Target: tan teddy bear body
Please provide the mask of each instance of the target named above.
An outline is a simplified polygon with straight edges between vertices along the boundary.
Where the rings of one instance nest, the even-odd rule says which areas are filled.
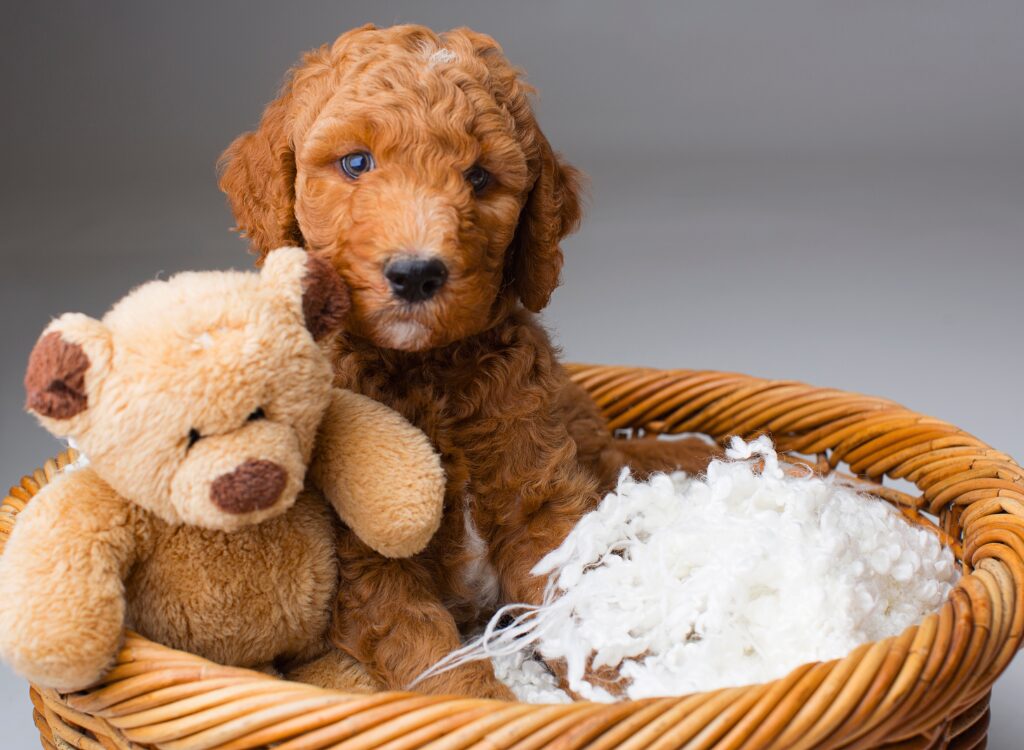
[[[350,657],[330,646],[326,636],[338,584],[335,542],[341,520],[382,555],[410,555],[423,547],[439,523],[444,481],[439,462],[425,436],[385,406],[331,386],[331,367],[321,339],[339,328],[346,303],[341,283],[328,266],[295,248],[273,253],[261,273],[189,273],[139,287],[101,320],[67,314],[50,325],[33,352],[26,377],[28,405],[52,433],[73,436],[90,463],[55,479],[23,510],[0,559],[0,655],[36,684],[68,691],[96,681],[112,662],[126,625],[156,640],[226,664],[266,669],[296,669],[293,676],[340,689],[365,690],[375,686]]]
[[[134,533],[142,542],[138,551],[141,560],[126,581],[128,626],[152,638],[227,664],[259,666],[274,662],[282,668],[317,657],[329,649],[324,637],[337,590],[336,535],[334,512],[317,493],[303,492],[285,513],[260,524],[229,533],[190,527],[173,527],[152,516],[139,519]]]

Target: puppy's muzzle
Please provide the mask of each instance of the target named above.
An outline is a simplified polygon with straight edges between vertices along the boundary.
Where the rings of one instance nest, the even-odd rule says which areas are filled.
[[[448,277],[448,267],[439,259],[398,258],[391,261],[385,266],[384,273],[395,296],[408,302],[420,302],[430,299],[443,287]]]
[[[265,460],[247,460],[231,472],[220,476],[212,482],[210,494],[212,502],[219,508],[228,513],[239,514],[265,509],[273,505],[280,497],[287,482],[287,473],[282,467],[273,462]]]

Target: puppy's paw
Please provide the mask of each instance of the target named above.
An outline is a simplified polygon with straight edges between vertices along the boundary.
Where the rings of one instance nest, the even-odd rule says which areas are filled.
[[[322,655],[316,658],[288,670],[285,674],[285,679],[314,685],[325,688],[353,694],[368,694],[384,690],[384,686],[372,678],[361,663],[353,657],[341,650],[332,648]]]
[[[478,661],[468,663],[426,680],[415,687],[416,691],[438,695],[454,695],[475,698],[505,701],[517,701],[516,697],[509,688],[496,677],[490,662]]]

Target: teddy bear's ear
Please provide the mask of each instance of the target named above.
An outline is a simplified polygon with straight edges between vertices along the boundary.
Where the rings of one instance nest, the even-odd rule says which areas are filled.
[[[96,384],[98,375],[106,369],[110,348],[109,330],[99,321],[80,314],[66,314],[56,320],[44,331],[31,352],[24,380],[26,392],[26,408],[37,415],[47,427],[61,434],[72,434],[90,407],[91,389]]]
[[[280,248],[269,254],[260,272],[263,283],[286,296],[316,341],[341,329],[350,305],[350,297],[347,287],[329,262],[315,254],[298,248]]]

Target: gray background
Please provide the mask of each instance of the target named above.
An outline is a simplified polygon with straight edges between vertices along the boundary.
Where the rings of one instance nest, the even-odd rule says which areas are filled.
[[[539,114],[552,143],[592,176],[592,202],[583,230],[566,244],[565,282],[545,316],[570,360],[738,370],[888,396],[918,410],[948,419],[1017,457],[1024,457],[1021,336],[1024,251],[1024,4],[1007,1],[731,2],[372,2],[60,3],[4,0],[0,42],[3,78],[0,150],[0,319],[5,347],[0,365],[0,480],[12,482],[58,448],[22,411],[21,372],[34,339],[51,316],[71,309],[98,315],[134,284],[185,268],[245,267],[249,263],[215,183],[213,162],[232,137],[251,126],[297,54],[363,22],[422,22],[439,29],[466,24],[495,35],[541,91]],[[5,670],[0,673],[0,746],[35,747],[25,686]],[[995,692],[991,748],[1017,748],[1024,723],[1015,698],[1024,682],[1024,661],[1018,661]]]

